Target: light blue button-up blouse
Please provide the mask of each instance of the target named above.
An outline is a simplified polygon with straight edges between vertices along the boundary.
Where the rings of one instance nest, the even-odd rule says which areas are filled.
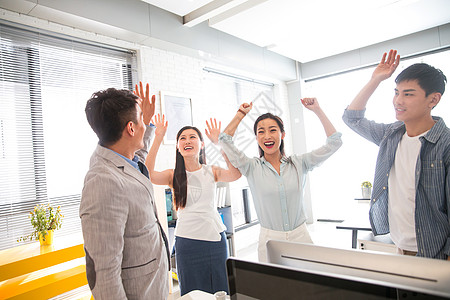
[[[219,137],[219,143],[232,164],[246,177],[252,194],[255,208],[261,226],[268,229],[279,231],[289,231],[293,230],[305,222],[306,218],[303,206],[303,201],[304,195],[303,188],[306,178],[306,173],[323,162],[339,149],[342,144],[341,133],[337,132],[327,138],[325,145],[313,151],[299,155],[294,155],[281,159],[280,175],[264,157],[258,158],[249,158],[241,151],[237,149],[233,143],[231,136],[225,133],[221,133]]]

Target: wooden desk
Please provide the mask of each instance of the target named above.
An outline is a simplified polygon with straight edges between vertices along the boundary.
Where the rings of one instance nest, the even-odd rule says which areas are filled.
[[[359,222],[355,221],[356,222],[350,221],[345,221],[339,225],[336,226],[337,229],[343,229],[352,230],[352,248],[356,249],[357,247],[357,236],[358,230],[365,231],[372,231],[372,230],[368,221],[368,219],[365,223],[364,221]]]

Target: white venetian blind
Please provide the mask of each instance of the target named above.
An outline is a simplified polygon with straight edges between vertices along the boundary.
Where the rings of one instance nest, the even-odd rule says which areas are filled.
[[[37,203],[50,203],[55,206],[61,206],[64,217],[62,228],[55,235],[67,235],[81,230],[78,211],[84,176],[88,168],[90,156],[97,143],[97,138],[87,123],[84,110],[87,99],[96,91],[110,87],[132,89],[136,62],[135,53],[124,49],[116,49],[72,39],[66,36],[55,36],[41,31],[0,23],[0,250],[20,245],[16,241],[18,237],[30,233],[32,229],[28,215]]]

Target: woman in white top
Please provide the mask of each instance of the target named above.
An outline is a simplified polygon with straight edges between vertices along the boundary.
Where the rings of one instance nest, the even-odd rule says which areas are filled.
[[[152,183],[160,185],[168,185],[173,189],[175,209],[179,212],[175,232],[175,251],[177,270],[181,294],[183,295],[193,290],[201,290],[211,293],[222,290],[228,291],[226,267],[225,263],[227,258],[227,246],[225,232],[226,228],[221,219],[215,203],[216,181],[229,182],[240,178],[241,174],[225,157],[229,170],[214,166],[206,165],[205,151],[202,134],[196,127],[188,126],[183,127],[177,134],[176,159],[175,169],[170,169],[160,172],[154,170],[157,153],[167,129],[167,124],[163,116],[157,115],[153,123],[156,127],[154,141],[147,157],[146,162]],[[207,123],[209,131],[205,131],[207,135],[217,137],[220,129],[215,121],[211,126]],[[212,141],[217,143],[217,139]]]
[[[287,157],[284,152],[284,144],[285,132],[282,120],[270,113],[263,114],[257,119],[254,125],[254,131],[259,147],[260,158],[249,158],[233,144],[232,138],[240,122],[251,109],[253,104],[242,104],[235,116],[219,138],[219,143],[231,162],[247,179],[253,198],[255,208],[261,226],[258,249],[258,256],[260,261],[267,261],[266,252],[266,242],[271,239],[285,240],[301,242],[313,243],[306,228],[306,217],[303,206],[303,189],[306,178],[306,173],[319,165],[339,149],[342,143],[341,137],[320,107],[316,98],[306,98],[301,101],[304,107],[312,111],[317,115],[323,126],[327,137],[325,145],[311,152]]]

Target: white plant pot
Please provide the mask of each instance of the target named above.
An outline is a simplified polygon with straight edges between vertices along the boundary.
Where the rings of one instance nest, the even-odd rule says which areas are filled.
[[[362,198],[365,198],[370,199],[371,197],[371,187],[363,187],[361,188],[362,192]]]

